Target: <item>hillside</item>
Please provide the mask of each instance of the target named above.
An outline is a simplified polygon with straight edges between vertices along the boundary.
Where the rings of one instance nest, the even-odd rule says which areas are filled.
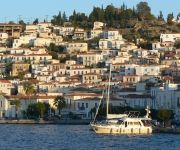
[[[136,36],[136,38],[143,38],[152,40],[159,39],[160,34],[163,33],[171,34],[172,33],[180,33],[180,24],[175,23],[172,25],[171,26],[169,25],[164,21],[160,21],[156,19],[157,20],[147,21],[136,21],[132,27],[130,28],[120,28],[120,33],[126,38],[130,41]]]

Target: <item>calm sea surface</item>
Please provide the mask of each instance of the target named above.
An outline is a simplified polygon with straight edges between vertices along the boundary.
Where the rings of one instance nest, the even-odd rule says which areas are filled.
[[[165,150],[180,150],[180,135],[166,134],[162,134],[158,133],[150,135],[97,135],[94,131],[88,130],[91,128],[87,125],[15,125],[8,125],[0,124],[0,150],[42,150],[102,150],[100,149],[107,150]]]

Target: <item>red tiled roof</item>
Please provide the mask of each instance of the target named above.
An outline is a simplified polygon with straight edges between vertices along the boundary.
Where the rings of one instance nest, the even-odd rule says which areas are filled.
[[[91,75],[102,76],[102,75],[96,73],[90,72],[91,73],[84,74],[84,76],[89,75]]]
[[[25,95],[6,95],[5,97],[9,99],[28,99],[29,97]],[[31,97],[30,95],[30,100],[31,98],[34,99],[53,99],[57,97],[58,96],[44,96],[36,95],[32,95]]]
[[[10,83],[10,84],[12,83],[8,80],[0,80],[0,82],[5,83]]]

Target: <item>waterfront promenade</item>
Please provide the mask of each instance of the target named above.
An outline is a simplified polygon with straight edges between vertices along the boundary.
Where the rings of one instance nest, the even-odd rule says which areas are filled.
[[[21,119],[19,120],[0,120],[0,124],[75,124],[79,125],[88,124],[93,120],[87,119],[75,119],[77,120],[69,119],[58,119],[54,121],[48,121],[40,120],[40,121],[25,119]]]

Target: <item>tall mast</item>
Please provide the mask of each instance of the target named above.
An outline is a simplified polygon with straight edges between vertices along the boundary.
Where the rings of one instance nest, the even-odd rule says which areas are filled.
[[[108,119],[108,114],[109,100],[109,96],[110,90],[110,86],[111,72],[111,64],[110,64],[109,77],[108,87],[107,100],[107,117]]]

